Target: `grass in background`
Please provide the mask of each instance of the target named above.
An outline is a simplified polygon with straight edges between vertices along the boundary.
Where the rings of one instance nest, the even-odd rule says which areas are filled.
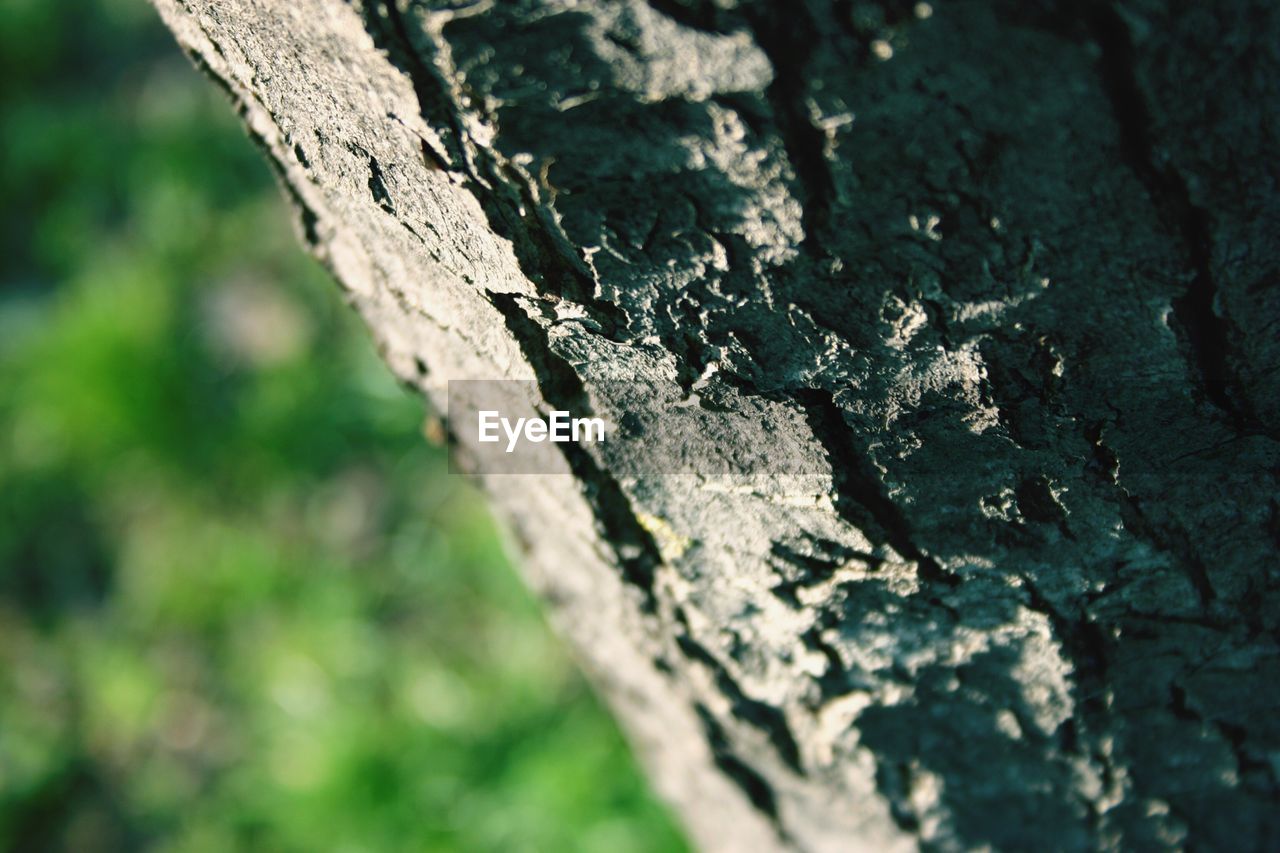
[[[613,725],[593,699],[507,565],[480,502],[420,437],[421,406],[394,384],[331,282],[297,247],[268,170],[214,87],[197,77],[142,0],[8,0],[0,20],[0,662],[0,848],[90,850],[671,850],[683,844],[641,780]]]

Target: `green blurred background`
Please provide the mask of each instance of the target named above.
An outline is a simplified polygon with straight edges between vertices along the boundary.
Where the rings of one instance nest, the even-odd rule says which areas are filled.
[[[421,436],[422,407],[391,380],[330,280],[299,249],[269,172],[217,90],[194,73],[143,0],[4,0],[0,7],[0,140],[3,261],[0,267],[0,848],[16,850],[671,850],[683,844],[641,779],[614,726],[588,691],[508,566],[480,500]]]

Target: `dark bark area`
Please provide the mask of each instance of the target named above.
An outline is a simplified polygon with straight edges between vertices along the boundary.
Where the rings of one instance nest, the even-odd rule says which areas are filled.
[[[448,378],[537,378],[537,405],[588,411],[603,382],[634,379],[765,414],[733,440],[748,448],[788,437],[829,473],[714,479],[616,471],[586,448],[566,450],[560,476],[482,479],[523,554],[526,571],[699,843],[717,849],[1001,848],[1270,849],[1280,843],[1280,193],[1280,9],[1261,0],[1087,2],[636,0],[375,3],[155,0],[184,47],[233,97],[299,208],[304,238],[347,289],[398,374],[440,405]]]

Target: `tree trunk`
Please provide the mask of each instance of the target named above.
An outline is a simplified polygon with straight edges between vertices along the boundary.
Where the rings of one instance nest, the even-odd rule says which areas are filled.
[[[567,444],[550,476],[477,476],[517,541],[524,569],[697,844],[707,849],[1108,848],[1275,849],[1280,843],[1280,288],[1280,158],[1280,7],[1265,0],[1070,2],[1063,0],[804,0],[399,0],[155,0],[183,47],[232,96],[299,209],[302,233],[370,325],[392,370],[443,407],[448,379],[536,378],[534,407],[585,409],[604,383],[631,379],[653,390],[650,417],[670,398],[713,399],[722,410],[757,413],[721,449],[789,447],[820,474],[739,470],[723,478],[615,468],[594,448]],[[451,426],[462,457],[474,438]]]

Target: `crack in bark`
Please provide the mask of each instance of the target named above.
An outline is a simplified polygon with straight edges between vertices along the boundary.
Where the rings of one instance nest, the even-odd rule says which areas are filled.
[[[1196,553],[1190,542],[1183,537],[1177,542],[1169,541],[1146,516],[1139,500],[1118,481],[1119,460],[1117,454],[1103,442],[1103,424],[1099,422],[1089,426],[1083,434],[1093,449],[1094,459],[1091,465],[1086,465],[1086,472],[1093,480],[1111,488],[1126,528],[1153,546],[1157,552],[1170,554],[1182,568],[1184,574],[1196,592],[1202,609],[1207,612],[1217,596],[1203,561]]]
[[[615,478],[599,465],[585,448],[574,442],[556,444],[580,483],[602,529],[605,541],[611,543],[624,578],[643,595],[643,606],[646,613],[656,613],[655,571],[662,561],[659,549],[652,536],[640,523],[627,495]],[[545,399],[556,408],[587,416],[591,411],[585,388],[571,365],[551,349],[545,330],[523,310],[516,295],[487,291],[488,298],[504,317],[506,325],[535,371],[540,389]]]
[[[798,773],[803,773],[798,746],[782,711],[775,706],[749,697],[726,666],[717,659],[706,647],[695,640],[690,633],[687,619],[682,610],[676,610],[676,619],[684,631],[676,636],[676,645],[685,656],[701,664],[710,671],[719,689],[732,705],[734,718],[747,723],[765,735],[787,767]]]
[[[802,195],[803,248],[819,254],[820,241],[830,217],[831,207],[832,177],[825,153],[825,137],[807,113],[809,101],[804,74],[811,52],[820,39],[812,14],[804,3],[797,3],[784,9],[782,5],[756,3],[745,8],[743,13],[751,27],[757,44],[769,60],[774,70],[774,80],[765,93]]]
[[[1076,619],[1063,614],[1042,592],[1026,573],[1018,573],[1026,591],[1028,607],[1047,618],[1073,667],[1073,691],[1076,704],[1081,711],[1065,722],[1058,733],[1062,748],[1100,766],[1108,787],[1116,777],[1116,767],[1112,757],[1091,745],[1091,739],[1111,730],[1107,723],[1111,719],[1106,696],[1108,689],[1107,674],[1109,657],[1106,638],[1101,625],[1089,619],[1085,610]],[[1091,836],[1097,838],[1102,825],[1102,813],[1094,799],[1081,796],[1089,811]],[[1080,731],[1083,721],[1085,732]]]
[[[910,526],[899,507],[885,494],[879,480],[866,470],[868,462],[849,438],[850,428],[841,409],[830,392],[821,389],[808,388],[795,391],[795,397],[801,404],[813,433],[825,449],[831,465],[837,512],[851,525],[865,532],[875,532],[903,557],[914,562],[921,580],[955,588],[960,582],[959,577],[947,571],[932,557],[915,544]]]
[[[618,340],[630,321],[617,305],[595,298],[595,282],[585,264],[563,237],[555,233],[550,211],[536,198],[533,191],[496,152],[470,140],[460,118],[464,107],[453,101],[448,85],[433,63],[423,59],[408,23],[393,0],[375,0],[375,6],[365,10],[367,24],[380,27],[382,44],[393,64],[409,77],[427,121],[437,125],[445,121],[456,139],[457,158],[462,164],[493,231],[511,242],[521,269],[540,294],[557,299],[567,299],[583,307],[602,332],[612,340]],[[421,34],[430,43],[429,34]]]
[[[545,211],[520,180],[511,177],[495,152],[470,144],[460,118],[461,106],[451,101],[446,84],[432,64],[423,59],[395,0],[380,0],[365,8],[366,25],[376,29],[390,60],[409,77],[427,121],[446,122],[456,141],[455,159],[463,164],[472,182],[473,191],[495,232],[511,240],[520,267],[541,294],[553,299],[568,298],[585,307],[602,328],[615,331],[626,319],[617,306],[594,299],[594,283],[566,255],[541,218]],[[641,526],[621,485],[583,448],[570,442],[557,445],[583,489],[626,580],[643,594],[643,610],[650,614],[657,612],[653,573],[661,562],[660,552],[650,533]],[[504,317],[506,325],[534,369],[543,397],[557,408],[589,414],[591,408],[577,371],[551,349],[546,333],[522,308],[516,295],[485,290],[488,299]]]
[[[782,823],[774,790],[767,779],[735,755],[726,732],[715,716],[705,705],[698,703],[695,707],[695,711],[705,731],[715,764],[728,779],[741,790],[756,809],[763,814],[785,843],[790,839]]]
[[[1174,165],[1160,163],[1151,134],[1152,118],[1136,74],[1133,39],[1129,27],[1114,6],[1109,4],[1094,4],[1089,10],[1087,23],[1094,40],[1101,50],[1100,68],[1105,92],[1111,102],[1129,164],[1171,226],[1176,229],[1194,275],[1183,296],[1173,301],[1174,313],[1186,333],[1193,363],[1207,399],[1228,417],[1238,434],[1269,434],[1230,370],[1231,324],[1216,312],[1217,286],[1212,270],[1212,225],[1209,211],[1193,202],[1186,179]]]
[[[430,160],[442,165],[448,170],[465,174],[476,182],[480,181],[467,150],[466,133],[454,104],[447,94],[448,86],[432,63],[422,58],[408,31],[396,0],[361,0],[360,4],[366,29],[376,45],[385,51],[391,63],[405,72],[414,90],[420,114],[437,132],[443,128],[449,133],[442,140],[447,152],[436,152],[425,139],[421,140],[424,153]]]

